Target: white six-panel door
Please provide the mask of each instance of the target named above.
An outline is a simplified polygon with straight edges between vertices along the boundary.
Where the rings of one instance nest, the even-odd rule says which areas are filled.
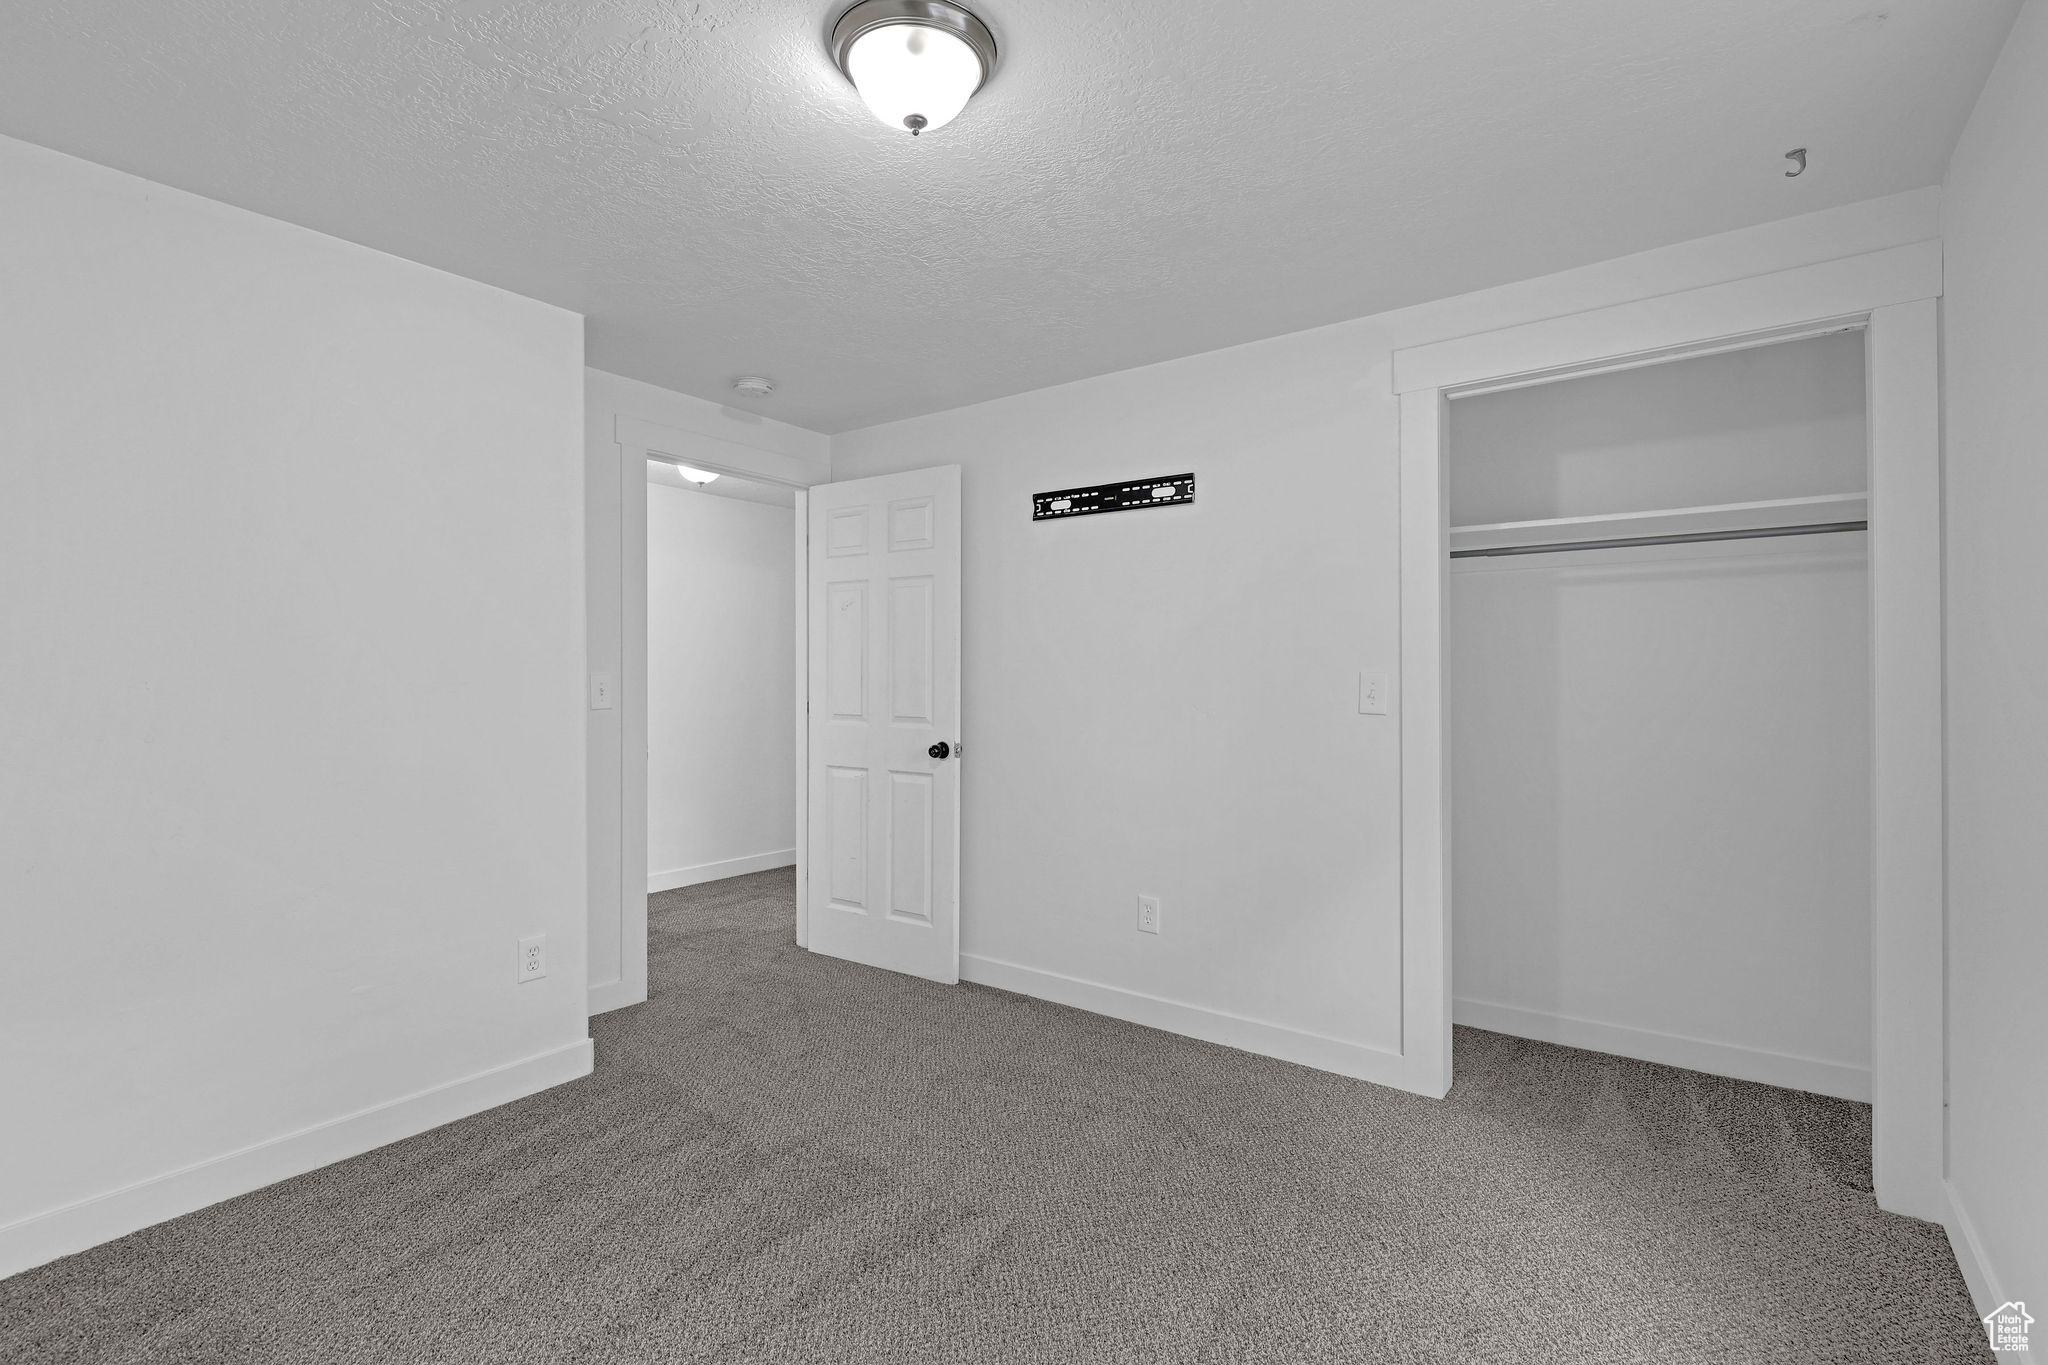
[[[813,951],[948,983],[958,980],[958,887],[960,656],[960,473],[956,465],[812,486],[808,502],[808,743],[807,894],[808,946]]]

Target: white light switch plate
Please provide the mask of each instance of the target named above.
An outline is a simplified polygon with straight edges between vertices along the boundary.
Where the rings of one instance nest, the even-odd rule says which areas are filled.
[[[1388,673],[1383,670],[1368,670],[1360,673],[1358,703],[1358,713],[1366,715],[1388,715]]]
[[[589,705],[591,710],[613,709],[614,705],[614,693],[613,676],[607,672],[592,672],[589,678]]]

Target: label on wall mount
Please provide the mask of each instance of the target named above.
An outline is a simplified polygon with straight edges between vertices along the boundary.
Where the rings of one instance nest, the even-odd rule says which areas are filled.
[[[1195,476],[1191,473],[1038,493],[1033,496],[1033,521],[1192,502],[1195,495]]]

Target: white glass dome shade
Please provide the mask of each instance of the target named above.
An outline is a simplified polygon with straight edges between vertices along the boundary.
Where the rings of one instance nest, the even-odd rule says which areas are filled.
[[[884,125],[917,134],[946,125],[961,111],[993,70],[995,51],[993,37],[977,16],[944,0],[864,0],[842,15],[832,34],[833,56],[872,112]]]

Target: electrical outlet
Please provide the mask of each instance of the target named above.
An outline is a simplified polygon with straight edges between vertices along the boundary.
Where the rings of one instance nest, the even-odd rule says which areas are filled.
[[[1161,908],[1160,898],[1152,895],[1139,895],[1138,900],[1138,928],[1140,932],[1155,934],[1160,933]]]
[[[614,689],[613,676],[608,672],[592,672],[589,676],[589,705],[591,710],[613,709],[614,705]]]
[[[516,979],[520,984],[547,976],[545,952],[545,935],[533,935],[518,939],[518,967]]]

